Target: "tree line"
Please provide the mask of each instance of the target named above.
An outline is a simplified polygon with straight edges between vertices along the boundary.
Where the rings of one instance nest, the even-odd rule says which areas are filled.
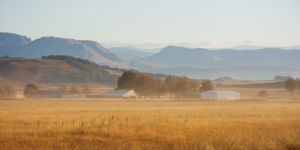
[[[133,89],[140,95],[147,96],[160,95],[164,95],[168,93],[172,96],[171,97],[175,94],[179,93],[190,92],[197,92],[201,91],[214,90],[214,88],[210,80],[205,80],[202,82],[202,86],[200,87],[199,81],[196,79],[190,79],[186,76],[173,76],[171,75],[167,76],[165,80],[164,80],[160,78],[155,78],[149,75],[142,73],[138,72],[136,73],[132,71],[124,71],[124,72],[121,77],[118,78],[117,87],[117,89]]]

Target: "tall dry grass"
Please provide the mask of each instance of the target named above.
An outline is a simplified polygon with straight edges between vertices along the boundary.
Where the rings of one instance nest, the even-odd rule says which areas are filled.
[[[183,101],[126,101],[122,100],[102,101],[47,101],[0,101],[0,149],[300,149],[300,103],[296,101],[274,101],[270,102],[264,101],[231,102]]]

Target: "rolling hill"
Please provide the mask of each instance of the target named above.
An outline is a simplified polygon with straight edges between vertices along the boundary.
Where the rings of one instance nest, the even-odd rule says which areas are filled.
[[[10,85],[16,89],[24,88],[28,83],[36,84],[41,87],[46,86],[53,85],[57,85],[61,83],[70,83],[74,84],[79,83],[70,76],[75,73],[80,73],[80,69],[78,69],[72,66],[65,61],[53,60],[34,59],[30,58],[0,58],[0,86],[3,87],[6,85]]]

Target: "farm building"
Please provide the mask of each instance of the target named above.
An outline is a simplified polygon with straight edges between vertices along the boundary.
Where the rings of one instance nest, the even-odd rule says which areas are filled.
[[[42,90],[40,90],[35,92],[34,92],[27,95],[27,98],[61,98],[61,95],[66,94],[68,93],[61,91]]]
[[[93,93],[67,93],[62,95],[61,94],[61,98],[100,98],[101,96],[101,94],[97,93],[99,94]]]
[[[231,91],[214,90],[208,90],[210,91],[201,92],[201,98],[217,99],[240,99],[240,94],[239,92]]]
[[[104,98],[137,98],[137,93],[135,91],[131,89],[132,90],[110,90],[103,94],[102,95],[101,97]]]

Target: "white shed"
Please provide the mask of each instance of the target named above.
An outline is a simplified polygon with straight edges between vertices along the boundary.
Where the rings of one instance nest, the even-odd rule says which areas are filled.
[[[103,98],[130,98],[132,96],[137,96],[138,94],[133,90],[110,90],[100,96]]]
[[[208,90],[210,91],[201,92],[201,98],[217,99],[240,99],[240,94],[239,92],[231,91],[214,90]]]

